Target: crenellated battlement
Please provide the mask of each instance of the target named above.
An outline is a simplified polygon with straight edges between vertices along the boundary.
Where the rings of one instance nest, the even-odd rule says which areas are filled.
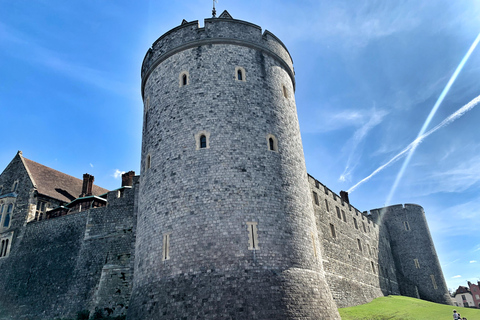
[[[242,20],[232,19],[229,14],[225,15],[226,10],[219,18],[209,18],[204,20],[204,27],[200,27],[198,20],[190,22],[183,21],[181,25],[174,28],[164,34],[158,38],[147,52],[144,58],[141,71],[142,83],[142,96],[144,91],[144,86],[150,74],[161,62],[175,54],[188,49],[205,45],[220,44],[229,44],[248,47],[258,50],[274,58],[280,62],[289,75],[295,88],[293,61],[285,45],[274,34],[267,30],[262,33],[262,27]]]

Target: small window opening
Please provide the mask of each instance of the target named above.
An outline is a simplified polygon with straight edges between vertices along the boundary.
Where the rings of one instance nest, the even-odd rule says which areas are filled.
[[[241,81],[246,81],[245,71],[244,68],[240,67],[236,67],[235,70],[235,76],[236,80]]]
[[[316,205],[319,205],[319,201],[317,193],[313,191],[313,195],[314,201]]]
[[[344,222],[348,222],[347,221],[346,215],[344,210],[340,211],[342,212],[343,220]]]
[[[367,230],[366,232],[366,226],[364,222],[362,220],[363,229],[366,234]],[[363,219],[363,216],[362,217]]]
[[[326,211],[329,212],[329,207],[327,199],[325,199]]]
[[[18,181],[15,181],[13,185],[12,192],[16,192],[18,188]]]
[[[415,268],[419,269],[420,267],[418,259],[414,259]]]
[[[330,224],[330,228],[331,236],[334,238],[336,238],[336,234],[334,225],[332,224]]]
[[[170,233],[168,233],[163,235],[163,242],[162,259],[163,261],[171,259],[170,258],[169,254],[170,238]]]
[[[187,71],[184,71],[180,73],[179,78],[179,87],[187,86],[189,83],[189,75]]]
[[[432,282],[433,286],[435,290],[438,289],[435,279],[435,276],[434,275],[430,275]]]
[[[404,221],[404,226],[406,231],[410,231],[410,227],[408,221]]]
[[[259,248],[258,241],[257,222],[247,222],[248,235],[249,245],[248,250],[258,250]]]
[[[375,266],[373,261],[371,261],[371,265],[373,273],[376,274]]]
[[[207,140],[205,135],[201,135],[200,138],[200,148],[206,148],[207,146]]]
[[[342,217],[340,211],[340,210],[337,206],[336,208],[337,216],[341,221]]]
[[[147,170],[150,169],[151,165],[151,156],[149,155],[147,155],[146,168]]]
[[[356,218],[353,218],[354,224],[356,229],[358,229],[358,224]]]
[[[286,87],[284,86],[282,86],[282,89],[284,98],[287,98],[288,100],[288,92]]]
[[[267,137],[268,146],[268,150],[278,152],[278,144],[277,140],[274,135],[268,134]]]
[[[5,257],[7,256],[10,242],[9,239],[3,239],[1,242],[0,253],[0,257]]]
[[[363,252],[362,251],[361,240],[357,238],[357,243],[359,251]]]

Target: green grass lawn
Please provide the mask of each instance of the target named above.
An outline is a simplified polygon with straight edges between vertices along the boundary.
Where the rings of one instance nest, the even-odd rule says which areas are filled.
[[[450,306],[402,296],[387,296],[378,298],[367,304],[361,305],[355,307],[343,308],[339,309],[342,320],[385,320],[389,319],[398,320],[453,320],[453,310],[456,309],[461,315],[469,320],[480,320],[480,309],[474,309]]]

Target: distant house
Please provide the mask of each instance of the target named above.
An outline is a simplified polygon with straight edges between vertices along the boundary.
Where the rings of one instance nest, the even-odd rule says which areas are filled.
[[[476,308],[480,308],[480,281],[477,281],[477,284],[472,284],[469,280],[468,282],[469,288],[473,298],[474,304],[474,305]]]
[[[480,297],[480,290],[478,285],[472,284],[469,281],[468,284],[470,286],[459,286],[457,290],[455,291],[454,296],[455,305],[463,307],[479,308],[479,303],[478,301]],[[475,290],[472,295],[472,289]]]

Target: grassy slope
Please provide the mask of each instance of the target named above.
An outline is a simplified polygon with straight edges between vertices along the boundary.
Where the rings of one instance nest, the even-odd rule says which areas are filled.
[[[453,320],[453,309],[456,309],[461,315],[469,320],[480,320],[480,309],[474,309],[444,305],[407,297],[397,296],[389,296],[375,299],[370,303],[354,307],[344,308],[338,309],[343,320],[385,320],[389,319],[396,320]]]

